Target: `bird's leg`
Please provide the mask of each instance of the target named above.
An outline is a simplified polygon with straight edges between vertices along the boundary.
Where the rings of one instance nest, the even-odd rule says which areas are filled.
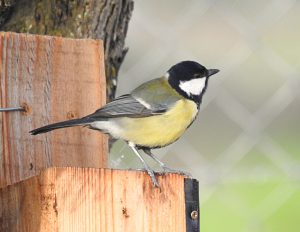
[[[191,174],[180,170],[172,169],[168,167],[154,155],[152,154],[150,149],[144,148],[143,147],[143,151],[159,164],[164,171],[164,172],[169,173],[176,173],[181,175],[185,175],[186,176],[191,177]]]
[[[151,179],[153,183],[154,187],[159,187],[159,185],[157,179],[156,179],[154,171],[150,168],[142,157],[139,153],[135,145],[131,143],[128,143],[130,148],[131,148],[140,160],[142,163],[147,172],[151,178]]]

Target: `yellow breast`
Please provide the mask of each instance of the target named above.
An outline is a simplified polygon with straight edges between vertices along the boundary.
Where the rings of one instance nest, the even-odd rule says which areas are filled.
[[[182,99],[177,102],[170,110],[165,113],[161,115],[153,116],[142,118],[123,118],[121,122],[121,126],[123,130],[122,136],[124,140],[130,141],[138,145],[149,147],[162,147],[174,142],[181,136],[196,116],[198,111],[197,106],[192,100]]]

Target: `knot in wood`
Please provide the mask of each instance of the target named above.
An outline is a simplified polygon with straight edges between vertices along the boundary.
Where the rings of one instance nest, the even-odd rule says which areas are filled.
[[[75,117],[76,116],[74,112],[70,111],[67,113],[67,119],[74,119]]]
[[[23,115],[27,115],[31,113],[32,112],[32,108],[26,103],[25,102],[21,104],[21,107],[25,110],[23,111],[22,112]]]

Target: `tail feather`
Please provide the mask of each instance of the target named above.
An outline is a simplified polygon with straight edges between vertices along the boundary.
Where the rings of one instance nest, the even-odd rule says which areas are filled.
[[[54,130],[62,128],[77,126],[86,125],[92,122],[93,120],[89,118],[83,118],[79,119],[74,119],[60,122],[48,125],[35,129],[29,132],[33,135],[35,135],[48,132]]]

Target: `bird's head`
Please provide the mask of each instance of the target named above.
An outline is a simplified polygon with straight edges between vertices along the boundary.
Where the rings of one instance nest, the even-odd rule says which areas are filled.
[[[186,98],[194,101],[198,104],[201,104],[201,99],[207,87],[209,77],[215,74],[220,71],[217,69],[207,69],[200,64],[194,61],[183,61],[171,67],[165,75],[168,80],[169,84],[180,94]]]

